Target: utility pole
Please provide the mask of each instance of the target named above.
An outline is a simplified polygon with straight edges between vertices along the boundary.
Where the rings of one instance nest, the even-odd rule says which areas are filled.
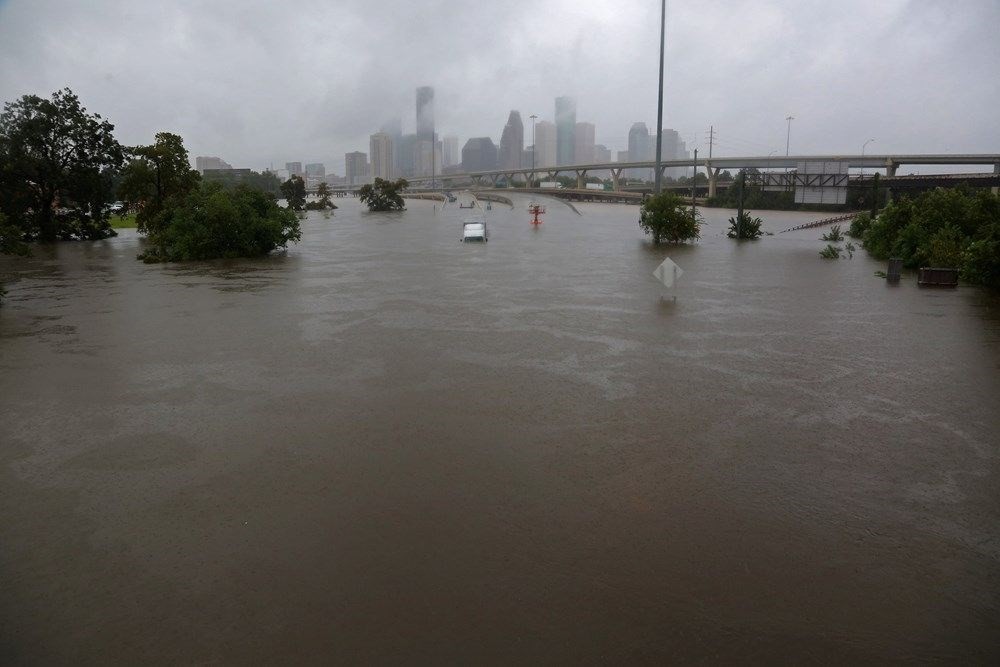
[[[663,100],[664,53],[665,15],[666,0],[661,0],[661,22],[659,68],[658,91],[658,106],[656,132],[657,130],[655,171],[654,184],[654,192],[658,195],[661,191],[662,182],[661,167],[662,132]]]
[[[535,161],[537,150],[537,145],[535,135],[535,123],[538,116],[533,114],[529,116],[532,121],[532,162],[531,166],[532,170],[529,176],[529,188],[533,188],[534,177]]]
[[[698,149],[694,148],[694,157],[693,172],[691,193],[692,199],[692,214],[695,215],[696,209],[696,181],[698,165],[697,166],[698,153]]]
[[[786,119],[787,123],[786,144],[786,157],[790,156],[789,155],[790,135],[790,129],[791,121],[795,119],[790,114]]]
[[[432,147],[431,145],[432,153],[432,175],[431,188],[432,192],[435,188],[436,170],[436,133],[432,131]]]
[[[714,138],[714,125],[710,125],[709,149],[709,154],[708,159],[710,164],[712,158]]]

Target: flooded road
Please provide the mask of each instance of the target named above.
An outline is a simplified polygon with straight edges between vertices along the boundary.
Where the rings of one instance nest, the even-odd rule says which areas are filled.
[[[901,660],[996,663],[1000,656],[1000,301],[977,289],[919,290],[910,274],[895,288],[872,274],[885,267],[860,252],[851,260],[824,261],[815,228],[742,243],[723,238],[728,211],[707,209],[703,240],[687,248],[653,247],[641,235],[632,206],[549,202],[543,226],[531,229],[523,198],[514,207],[493,206],[489,244],[459,244],[461,211],[412,200],[403,214],[370,214],[344,200],[333,218],[304,220],[302,243],[265,260],[146,266],[134,259],[141,242],[131,231],[107,242],[62,244],[24,260],[0,257],[0,272],[19,274],[0,312],[0,663],[149,663],[879,662]],[[663,289],[650,273],[668,255],[685,270],[676,291]],[[778,231],[823,214],[765,213],[765,228]]]

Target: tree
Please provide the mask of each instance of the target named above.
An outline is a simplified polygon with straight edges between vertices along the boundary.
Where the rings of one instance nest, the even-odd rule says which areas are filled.
[[[331,202],[332,191],[326,181],[319,183],[317,190],[317,196],[320,198],[318,202],[323,209],[334,209],[337,207]]]
[[[140,232],[150,231],[149,225],[167,205],[170,199],[184,197],[198,185],[201,175],[195,170],[191,169],[188,154],[179,135],[161,131],[155,135],[154,145],[132,147],[128,151],[131,159],[123,170],[119,193],[127,208],[137,211],[137,227]]]
[[[380,211],[403,210],[405,207],[401,192],[408,187],[408,182],[404,179],[399,179],[394,182],[380,178],[376,178],[373,184],[365,184],[358,192],[359,200],[368,205],[370,211]]]
[[[669,243],[680,243],[690,240],[697,239],[700,235],[700,214],[689,209],[681,198],[672,193],[666,192],[646,198],[641,207],[639,225],[645,233],[651,235],[655,244],[665,241]]]
[[[149,241],[146,252],[138,257],[147,262],[197,260],[260,256],[298,240],[301,234],[297,217],[291,210],[279,207],[274,199],[265,192],[241,186],[228,190],[218,183],[203,183],[182,198],[171,199],[149,227]]]
[[[76,95],[68,88],[55,92],[49,100],[30,94],[5,105],[0,118],[0,208],[11,224],[21,229],[25,238],[50,242],[59,239],[98,239],[115,235],[108,222],[107,204],[113,199],[112,178],[123,162],[123,150],[113,136],[113,125],[96,114],[88,114]]]
[[[286,200],[288,208],[295,211],[301,211],[306,203],[306,189],[304,180],[300,177],[296,175],[292,175],[289,179],[282,184],[280,189],[283,196]]]
[[[735,216],[729,218],[730,229],[727,234],[728,238],[741,239],[757,239],[764,233],[761,229],[762,221],[760,217],[752,217],[749,211],[741,211]]]
[[[24,234],[21,228],[8,222],[4,214],[0,212],[0,254],[6,254],[24,256],[29,254],[29,247],[24,241]]]

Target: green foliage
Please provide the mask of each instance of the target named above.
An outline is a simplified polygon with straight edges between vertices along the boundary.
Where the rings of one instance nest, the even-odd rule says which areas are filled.
[[[0,118],[0,212],[4,213],[9,224],[19,228],[25,240],[90,239],[104,238],[115,235],[107,221],[107,204],[113,200],[113,177],[123,160],[123,149],[113,137],[114,126],[96,114],[89,114],[69,88],[53,93],[50,100],[29,94],[5,105]]]
[[[315,202],[310,202],[306,204],[306,210],[332,210],[338,208],[331,200],[332,191],[326,182],[321,182],[317,188],[317,195],[320,199]]]
[[[827,259],[840,259],[842,251],[840,247],[829,244],[823,249],[819,253],[821,257]]]
[[[839,242],[844,240],[844,236],[841,230],[841,225],[833,225],[828,233],[821,236],[821,240],[825,241],[834,242]]]
[[[852,237],[857,239],[861,239],[872,223],[872,216],[867,212],[863,212],[854,217],[849,227],[847,234]]]
[[[302,211],[306,202],[306,189],[304,180],[300,177],[293,174],[288,180],[281,184],[280,190],[287,203],[288,208],[295,211]]]
[[[188,154],[179,135],[165,132],[155,134],[155,143],[151,145],[130,147],[129,151],[130,159],[122,173],[119,195],[127,209],[137,211],[136,221],[139,231],[150,233],[155,231],[151,226],[163,210],[170,205],[172,200],[184,197],[200,183],[200,176],[196,170],[191,169]]]
[[[728,238],[741,239],[757,239],[764,233],[761,229],[762,221],[760,217],[752,217],[750,211],[745,210],[735,216],[729,219],[730,228],[727,234]]]
[[[903,198],[886,206],[863,233],[863,244],[870,254],[880,259],[900,257],[907,268],[934,266],[960,268],[963,280],[1000,288],[1000,197],[985,190],[973,191],[966,188],[928,190],[914,199]]]
[[[149,226],[149,245],[140,258],[147,262],[195,260],[261,256],[300,238],[301,233],[295,212],[280,208],[268,193],[242,186],[229,190],[216,183],[205,183],[189,192],[185,197],[171,200]]]
[[[645,233],[651,235],[655,244],[665,241],[669,243],[680,243],[696,239],[700,236],[700,213],[693,213],[680,197],[670,192],[663,193],[646,198],[641,207],[639,225]]]
[[[358,194],[359,200],[368,205],[370,211],[404,210],[404,201],[400,193],[408,187],[408,182],[404,179],[399,179],[395,182],[387,180],[376,178],[373,184],[367,184],[360,188]]]
[[[262,173],[254,171],[232,170],[206,170],[201,179],[206,181],[219,182],[227,189],[234,189],[242,185],[254,189],[266,192],[276,199],[280,194],[281,181],[276,175],[268,171]]]
[[[8,222],[4,214],[0,211],[0,254],[6,254],[24,256],[28,255],[30,251],[28,246],[24,241],[24,233],[21,228]]]

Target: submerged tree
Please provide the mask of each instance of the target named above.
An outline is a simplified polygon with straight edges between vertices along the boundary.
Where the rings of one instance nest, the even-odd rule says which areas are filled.
[[[641,207],[639,225],[645,233],[651,235],[654,243],[658,244],[664,241],[668,243],[680,243],[696,239],[700,236],[700,213],[691,211],[680,197],[672,193],[666,192],[646,198]]]
[[[368,205],[370,211],[382,211],[403,210],[405,206],[401,193],[408,187],[408,183],[404,178],[393,181],[376,178],[373,184],[365,184],[358,192],[359,200]]]
[[[49,100],[30,94],[5,105],[0,118],[0,211],[8,217],[8,224],[20,228],[25,239],[37,239],[48,242],[60,239],[97,239],[115,235],[108,221],[107,205],[113,200],[113,177],[123,161],[123,150],[113,136],[114,126],[97,114],[89,114],[72,91],[68,88],[55,92]]]
[[[306,189],[304,180],[299,176],[293,174],[290,178],[281,185],[280,190],[287,203],[288,208],[295,211],[300,211],[304,208],[306,201]]]
[[[136,222],[139,232],[153,231],[150,226],[172,199],[184,197],[200,183],[200,174],[191,168],[187,151],[180,136],[172,133],[160,132],[155,135],[155,142],[151,145],[131,147],[128,151],[130,159],[123,171],[119,194],[127,208],[137,211]]]
[[[758,239],[763,233],[761,228],[762,222],[761,217],[752,217],[749,211],[740,211],[736,216],[729,218],[730,229],[727,234],[728,238],[741,239]]]
[[[306,210],[318,210],[322,211],[331,210],[338,208],[331,200],[332,191],[326,182],[320,182],[317,188],[318,201],[309,202],[305,205]]]
[[[149,227],[149,241],[146,252],[139,257],[147,262],[194,260],[261,256],[300,238],[301,234],[297,217],[291,210],[281,208],[268,193],[244,186],[228,189],[217,183],[203,183],[182,198],[171,200]]]

